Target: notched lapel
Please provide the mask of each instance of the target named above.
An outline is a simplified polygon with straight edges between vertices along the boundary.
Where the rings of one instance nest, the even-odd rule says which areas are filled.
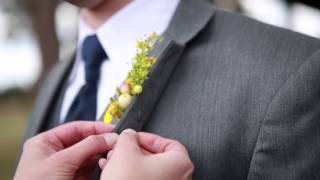
[[[127,111],[119,121],[115,129],[115,132],[120,133],[125,129],[130,128],[134,129],[137,131],[141,131],[146,124],[149,118],[157,104],[159,99],[169,80],[173,72],[181,54],[185,46],[180,45],[173,41],[165,41],[164,44],[157,44],[160,45],[151,55],[158,57],[157,62],[154,67],[151,71],[148,79],[144,83],[143,87],[144,87],[143,93],[135,98],[132,104]]]

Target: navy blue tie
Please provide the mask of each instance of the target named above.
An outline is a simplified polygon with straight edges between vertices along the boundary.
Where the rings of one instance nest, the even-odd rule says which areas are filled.
[[[105,52],[96,35],[92,35],[87,37],[84,41],[82,47],[82,58],[85,64],[85,78],[86,82],[84,86],[80,90],[78,94],[72,104],[66,117],[65,122],[69,122],[77,120],[96,120],[97,95],[97,91],[100,74],[100,68],[103,61],[108,58]]]

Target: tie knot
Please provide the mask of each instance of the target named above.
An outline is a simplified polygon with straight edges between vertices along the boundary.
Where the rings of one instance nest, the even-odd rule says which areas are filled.
[[[107,55],[104,50],[96,35],[92,35],[85,38],[85,39],[82,46],[82,57],[85,63],[85,67],[86,81],[89,83],[95,83],[98,81],[100,72],[100,67],[104,59],[107,59]]]
[[[100,67],[101,64],[103,60],[107,58],[107,56],[101,44],[96,35],[92,35],[87,37],[86,37],[83,43],[82,48],[82,57],[84,60],[87,68],[88,67]]]

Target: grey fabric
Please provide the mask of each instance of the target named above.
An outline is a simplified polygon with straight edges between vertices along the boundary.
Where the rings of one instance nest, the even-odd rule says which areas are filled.
[[[55,107],[59,98],[61,91],[63,88],[66,81],[67,75],[70,71],[73,64],[74,57],[70,58],[70,59],[66,61],[60,61],[50,72],[44,83],[39,91],[38,95],[34,104],[27,130],[25,139],[26,139],[44,130],[44,127],[47,127],[48,121],[52,117],[60,117],[56,114],[52,114]],[[56,110],[54,112],[58,114],[59,110]]]
[[[64,84],[60,87],[62,88],[57,91],[59,91],[52,102],[51,101],[50,114],[49,112],[46,118],[46,122],[41,126],[41,131],[45,131],[53,128],[61,124],[60,122],[60,118],[61,110],[62,105],[66,90],[67,90],[68,84],[69,83],[62,83]],[[67,72],[66,74],[68,74]]]
[[[160,58],[160,62],[177,62],[168,66],[173,69],[168,72],[169,77],[159,85],[160,91],[153,91],[151,84],[161,79],[165,72],[153,77],[154,80],[148,82],[142,100],[154,93],[154,99],[150,108],[148,103],[137,104],[131,107],[131,113],[124,117],[126,123],[119,125],[119,131],[126,128],[136,128],[178,140],[187,146],[195,166],[194,180],[250,179],[277,180],[320,179],[320,107],[320,40],[286,30],[270,26],[242,16],[214,8],[207,2],[196,0],[182,0],[171,23],[165,35],[166,42],[173,42],[174,46],[167,46],[156,49]],[[38,125],[46,123],[46,119],[50,114],[48,97],[54,97],[59,91],[45,87],[39,97],[39,101],[35,107],[29,135],[33,135],[41,131]],[[56,83],[67,74],[63,66],[58,66],[47,84]],[[138,115],[130,119],[131,114]],[[170,54],[172,52],[178,52],[177,55]]]

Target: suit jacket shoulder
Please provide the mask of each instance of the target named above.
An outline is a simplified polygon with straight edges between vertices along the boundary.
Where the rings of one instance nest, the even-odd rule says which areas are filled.
[[[305,85],[310,84],[310,79],[300,80],[301,86],[290,86],[281,95],[284,100],[292,99],[291,104],[285,104],[289,101],[275,100],[291,78],[296,76],[314,79],[318,76],[315,70],[306,69],[303,76],[298,76],[298,71],[311,61],[319,64],[317,52],[320,47],[320,40],[284,29],[265,24],[243,16],[214,8],[215,14],[198,35],[194,37],[187,43],[173,74],[145,130],[181,141],[187,146],[193,161],[196,165],[194,179],[243,179],[259,177],[263,179],[270,179],[285,178],[278,176],[269,176],[269,173],[280,173],[271,169],[263,169],[265,161],[280,167],[276,158],[266,158],[267,154],[256,154],[264,145],[272,140],[273,145],[266,148],[276,151],[283,148],[281,156],[294,151],[285,150],[301,140],[291,142],[290,146],[283,146],[276,144],[277,137],[260,138],[261,132],[265,130],[265,118],[271,116],[278,116],[284,119],[277,119],[284,133],[292,133],[286,128],[294,125],[288,123],[292,117],[286,112],[295,112],[297,116],[305,117],[307,110],[299,111],[295,108],[301,100],[297,92]],[[316,97],[314,92],[313,96],[306,97],[306,102]],[[302,133],[307,133],[308,127],[300,128]],[[309,158],[303,152],[299,159]],[[290,175],[290,169],[282,169],[285,173]],[[308,121],[315,126],[316,118]],[[309,167],[316,168],[309,159]],[[192,21],[180,20],[190,25]],[[312,141],[311,136],[302,140]],[[289,165],[300,167],[295,162]],[[282,110],[276,111],[279,106],[283,106]],[[258,177],[255,172],[263,171]],[[270,107],[276,101],[279,105]],[[283,138],[281,133],[280,140],[291,140]],[[317,144],[309,146],[316,149]],[[313,135],[320,130],[313,130]],[[305,172],[305,174],[309,174],[313,171]],[[292,134],[293,138],[298,134]],[[303,147],[303,143],[298,145]],[[299,176],[289,176],[295,178]]]

